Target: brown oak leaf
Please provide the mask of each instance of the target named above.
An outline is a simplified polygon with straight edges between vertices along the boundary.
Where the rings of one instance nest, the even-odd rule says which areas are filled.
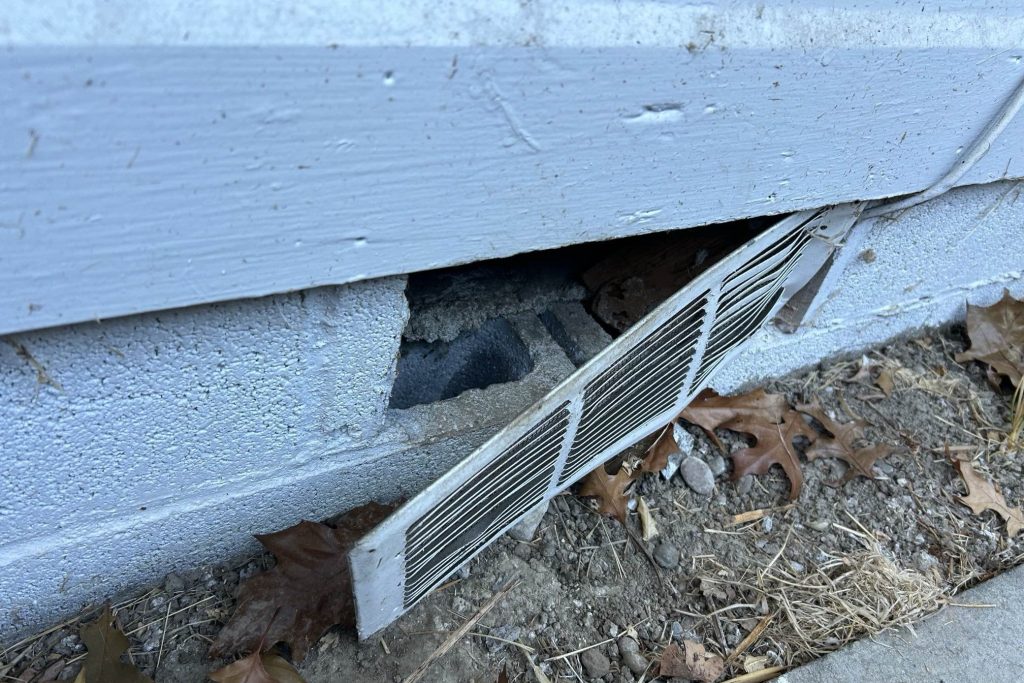
[[[1007,525],[1007,533],[1010,538],[1014,538],[1024,527],[1024,512],[1019,508],[1010,508],[996,485],[984,479],[977,474],[970,462],[963,460],[954,460],[953,464],[961,476],[967,488],[968,496],[958,496],[957,500],[971,509],[973,514],[978,515],[987,510],[992,510],[1004,519]]]
[[[646,452],[639,467],[642,472],[657,473],[664,469],[669,464],[669,456],[680,451],[674,435],[675,422],[671,422],[661,432],[655,442]]]
[[[718,679],[724,673],[724,661],[720,656],[707,652],[701,644],[688,640],[684,640],[681,648],[673,643],[667,646],[662,653],[659,663],[659,675],[666,678],[679,678],[706,683],[710,683]]]
[[[884,444],[870,444],[860,447],[856,447],[856,442],[863,438],[863,430],[868,424],[861,419],[845,423],[836,423],[818,404],[798,405],[797,410],[811,416],[821,424],[825,430],[832,434],[832,438],[819,437],[806,453],[808,459],[813,460],[822,457],[836,458],[845,462],[849,467],[836,485],[843,485],[857,476],[874,479],[875,475],[873,468],[874,462],[891,454],[893,450],[891,446]]]
[[[593,497],[597,499],[599,513],[617,519],[622,525],[626,525],[628,497],[624,492],[634,480],[625,468],[621,468],[614,474],[608,474],[604,465],[600,465],[583,479],[578,495],[582,497]]]
[[[278,655],[254,652],[246,657],[208,674],[209,678],[218,683],[306,683],[300,675],[287,661]]]
[[[971,345],[967,351],[956,355],[956,361],[979,360],[989,365],[994,372],[1007,377],[1014,386],[1019,386],[1024,372],[1024,301],[1018,301],[1011,296],[1009,290],[1005,290],[1001,300],[989,307],[967,305],[967,331]]]
[[[306,520],[279,532],[255,536],[263,546],[275,556],[277,563],[273,568],[246,581],[240,588],[235,612],[210,649],[211,656],[218,657],[245,652],[259,652],[264,632],[267,646],[272,647],[279,642],[288,643],[295,661],[302,661],[309,649],[328,629],[337,624],[349,628],[354,627],[355,616],[347,555],[353,544],[388,515],[393,507],[371,503],[348,512],[339,518],[335,527]]]
[[[724,447],[713,432],[717,427],[750,435],[754,440],[754,445],[732,453],[733,467],[732,479],[737,480],[747,474],[766,474],[773,464],[781,466],[790,482],[790,500],[795,500],[799,495],[803,480],[797,452],[793,444],[794,439],[800,435],[812,443],[818,435],[799,414],[790,407],[784,396],[766,393],[762,388],[736,396],[721,396],[710,390],[703,391],[681,414],[683,418],[703,428],[724,452]]]
[[[151,679],[129,664],[121,661],[122,655],[129,649],[130,643],[126,636],[117,628],[109,604],[104,609],[97,621],[83,626],[80,634],[88,652],[82,669],[76,679],[76,683],[152,683]]]

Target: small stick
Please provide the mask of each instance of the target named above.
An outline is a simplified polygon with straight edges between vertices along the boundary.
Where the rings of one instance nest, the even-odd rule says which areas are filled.
[[[536,651],[531,647],[519,642],[510,640],[487,634],[476,632],[470,633],[470,635],[500,642],[517,647],[525,652],[532,653]]]
[[[167,626],[170,614],[171,606],[171,601],[168,601],[161,635],[160,644],[155,667],[154,669],[154,673],[158,670],[162,658],[162,654],[164,650],[164,646],[167,633]]]
[[[613,637],[564,654],[548,658],[544,662],[550,662],[565,659],[581,653],[604,645],[615,641],[617,638]]]
[[[433,663],[449,651],[463,637],[474,627],[477,622],[514,588],[519,584],[518,580],[508,584],[491,598],[471,617],[455,631],[409,676],[402,683],[415,683],[423,677]]]
[[[758,623],[726,658],[725,663],[727,664],[734,660],[743,653],[756,642],[775,615],[770,614],[762,618]]]
[[[796,504],[788,504],[782,506],[752,510],[734,515],[730,518],[729,526],[735,526],[749,522],[760,520],[771,513],[778,512],[784,512],[793,508]]]
[[[786,670],[786,666],[776,666],[749,673],[746,673],[723,682],[724,683],[759,683],[776,678]]]

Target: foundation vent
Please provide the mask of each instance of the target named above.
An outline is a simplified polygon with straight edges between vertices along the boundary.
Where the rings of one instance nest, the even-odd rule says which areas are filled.
[[[848,204],[822,210],[801,212],[782,220],[703,273],[619,337],[611,345],[428,488],[411,500],[356,545],[350,556],[360,636],[367,637],[395,620],[538,504],[553,497],[618,452],[664,426],[706,385],[717,369],[745,345],[782,304],[814,276],[858,218],[860,205]]]

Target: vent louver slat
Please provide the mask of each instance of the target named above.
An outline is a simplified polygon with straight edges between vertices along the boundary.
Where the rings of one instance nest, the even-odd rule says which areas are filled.
[[[568,412],[564,405],[527,435],[517,441],[434,509],[411,526],[407,535],[407,576],[404,599],[406,606],[411,605],[433,586],[435,581],[449,576],[476,551],[494,529],[503,527],[541,502],[550,482],[568,421]]]
[[[560,492],[625,447],[664,426],[706,385],[716,370],[749,341],[789,298],[824,264],[859,215],[859,204],[846,204],[826,210],[802,212],[786,218],[709,269],[670,298],[443,477],[406,504],[355,546],[350,555],[360,635],[366,637],[388,624],[430,592],[531,509]]]
[[[652,335],[626,354],[584,389],[583,413],[559,484],[572,480],[590,464],[596,454],[606,449],[619,438],[647,420],[673,406],[677,401],[695,352],[707,300],[705,291],[698,299],[675,315]]]

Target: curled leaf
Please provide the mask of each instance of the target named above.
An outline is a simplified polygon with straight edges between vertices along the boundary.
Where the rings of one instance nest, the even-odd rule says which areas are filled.
[[[1004,519],[1007,525],[1007,533],[1010,538],[1015,537],[1024,527],[1024,512],[1019,508],[1010,508],[997,486],[977,474],[970,462],[962,460],[954,460],[953,464],[961,476],[967,488],[968,496],[957,496],[958,501],[971,509],[973,514],[978,515],[987,510],[993,511]]]
[[[249,655],[209,674],[210,678],[217,683],[306,683],[300,675],[287,661],[278,655],[254,652]]]
[[[615,474],[608,474],[604,465],[600,465],[583,479],[578,495],[582,497],[593,497],[597,499],[598,509],[600,513],[618,520],[622,525],[626,524],[629,497],[624,493],[633,480],[629,473],[624,468],[620,468]]]
[[[82,627],[81,637],[88,651],[83,667],[78,678],[84,683],[152,683],[151,679],[129,664],[121,660],[122,655],[129,649],[130,644],[127,638],[115,625],[113,614],[108,604],[97,621]]]
[[[971,345],[967,351],[956,355],[956,361],[977,360],[984,362],[997,374],[1006,376],[1014,386],[1020,385],[1024,369],[1024,301],[1018,301],[1011,296],[1009,290],[1005,290],[1001,300],[989,307],[967,305],[967,331]]]
[[[720,448],[724,448],[713,432],[717,427],[751,435],[755,444],[730,454],[734,464],[732,478],[736,480],[747,474],[765,474],[775,464],[781,466],[790,482],[790,500],[795,500],[799,495],[803,480],[794,440],[799,436],[812,443],[818,435],[799,414],[790,407],[784,396],[767,393],[761,389],[735,396],[721,396],[709,390],[701,393],[683,412],[682,417],[704,429]]]

